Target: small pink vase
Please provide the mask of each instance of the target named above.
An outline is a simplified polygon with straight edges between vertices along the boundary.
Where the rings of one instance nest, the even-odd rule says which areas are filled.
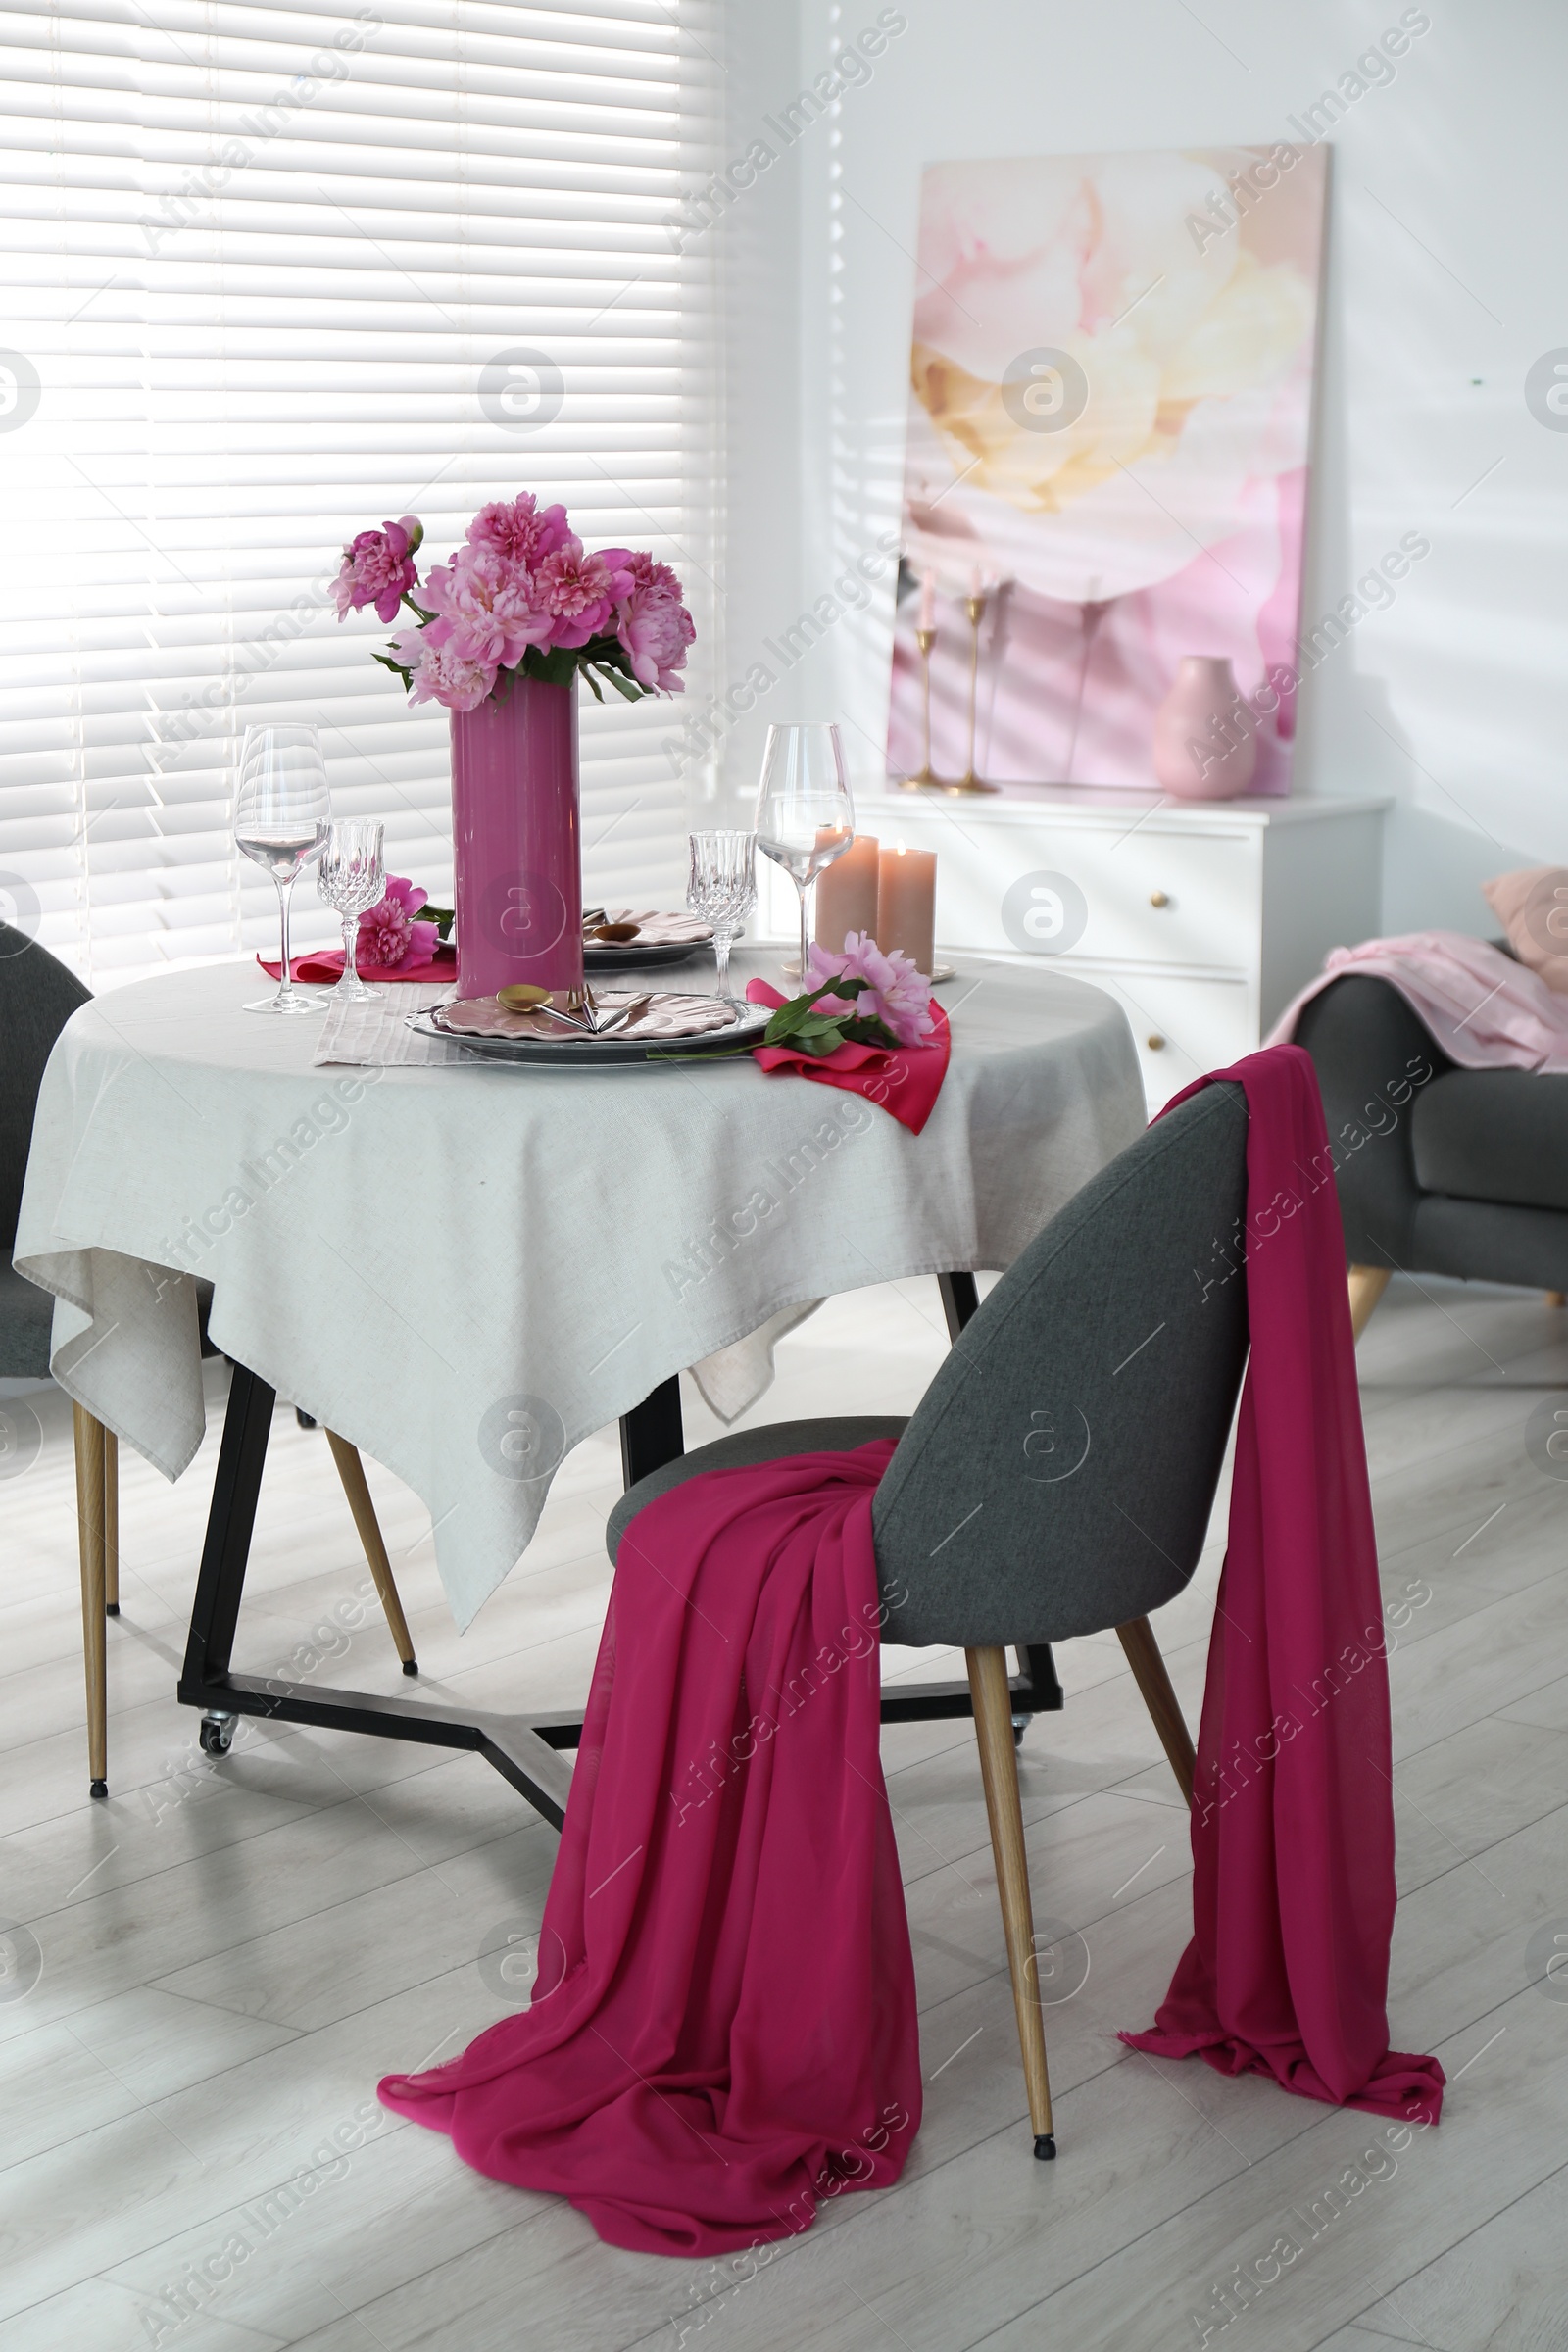
[[[1239,694],[1229,658],[1192,655],[1181,659],[1175,683],[1155,713],[1152,747],[1154,774],[1162,789],[1176,798],[1197,801],[1226,800],[1244,794],[1252,777],[1256,760],[1256,719]]]
[[[488,997],[508,983],[528,983],[562,995],[583,987],[576,689],[514,675],[474,710],[451,712],[455,900],[460,997]]]

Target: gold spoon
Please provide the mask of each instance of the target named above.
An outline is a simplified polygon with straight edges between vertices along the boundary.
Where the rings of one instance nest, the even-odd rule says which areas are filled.
[[[552,992],[533,984],[506,984],[496,992],[496,1001],[507,1009],[525,1014],[532,1013],[542,1014],[581,1034],[592,1034],[594,1026],[591,999],[583,1008],[589,1017],[583,1019],[581,1010],[562,1010],[552,1003]]]

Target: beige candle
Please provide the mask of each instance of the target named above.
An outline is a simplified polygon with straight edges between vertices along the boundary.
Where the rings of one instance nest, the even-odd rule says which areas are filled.
[[[851,931],[876,934],[879,887],[878,841],[873,837],[856,834],[849,848],[819,873],[815,886],[814,941],[835,956],[844,952],[846,934]],[[836,836],[819,833],[819,846]]]
[[[876,939],[884,953],[900,951],[908,956],[922,974],[929,975],[934,967],[935,896],[937,859],[934,852],[906,849],[901,844],[880,851]]]

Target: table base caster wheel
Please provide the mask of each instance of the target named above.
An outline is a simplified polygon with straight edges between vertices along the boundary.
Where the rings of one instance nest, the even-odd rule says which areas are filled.
[[[1011,1718],[1013,1739],[1015,1747],[1020,1747],[1027,1727],[1032,1718],[1028,1715],[1015,1715]]]
[[[230,1750],[237,1717],[232,1713],[214,1711],[204,1715],[199,1726],[199,1744],[204,1753],[217,1756],[226,1755]]]

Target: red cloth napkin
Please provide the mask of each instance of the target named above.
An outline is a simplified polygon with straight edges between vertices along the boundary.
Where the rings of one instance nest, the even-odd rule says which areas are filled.
[[[946,1075],[951,1054],[951,1031],[945,1012],[933,998],[931,1005],[935,1026],[931,1039],[920,1047],[888,1049],[846,1041],[824,1057],[782,1047],[757,1047],[753,1055],[765,1071],[788,1067],[812,1080],[858,1094],[879,1104],[917,1135],[930,1116]],[[755,977],[747,984],[746,1000],[777,1009],[789,1001],[766,982]]]
[[[438,943],[430,960],[408,960],[396,967],[383,967],[359,959],[356,966],[361,979],[368,983],[431,981],[443,981],[454,976],[456,969],[456,948],[448,943]],[[344,960],[341,949],[308,953],[292,959],[291,979],[297,984],[327,984],[341,978]],[[281,962],[257,958],[263,969],[275,981],[280,976]]]
[[[808,2229],[823,2196],[891,2185],[902,2174],[922,2112],[916,1995],[903,1886],[880,1758],[880,1606],[870,1509],[892,1442],[699,1475],[649,1503],[624,1533],[544,1915],[530,2008],[493,2025],[458,2059],[378,2085],[384,2105],[450,2135],[460,2157],[492,2179],[565,2195],[610,2244],[662,2254],[710,2256],[787,2237]]]
[[[1328,2102],[1435,2123],[1441,2108],[1444,2069],[1434,2058],[1390,2050],[1386,1991],[1396,1894],[1392,1759],[1384,1621],[1333,1164],[1313,1064],[1301,1048],[1281,1044],[1179,1093],[1166,1110],[1217,1077],[1243,1083],[1250,1112],[1245,1264],[1251,1350],[1238,1419],[1228,1541],[1210,1644],[1193,1804],[1194,1932],[1152,2031],[1121,2036],[1136,2048],[1173,2058],[1198,2053],[1221,2073],[1269,2073],[1285,2089]]]

